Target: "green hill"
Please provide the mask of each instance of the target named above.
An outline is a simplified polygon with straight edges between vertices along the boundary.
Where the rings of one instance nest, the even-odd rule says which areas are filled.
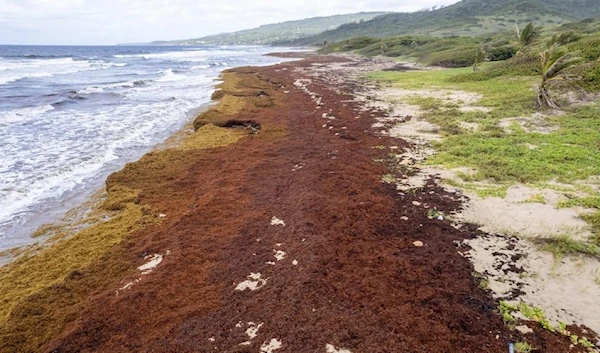
[[[548,26],[558,25],[587,18],[600,18],[600,0],[464,0],[455,4],[432,11],[423,11],[412,13],[395,13],[383,15],[361,23],[350,23],[314,36],[290,41],[281,41],[277,44],[311,45],[326,42],[333,42],[363,36],[383,38],[411,34],[416,35],[439,36],[476,36],[488,33],[493,33],[512,29],[515,23],[526,23],[531,22]]]
[[[290,41],[310,36],[316,35],[325,31],[334,29],[342,25],[352,23],[360,23],[374,18],[385,13],[382,12],[367,12],[363,13],[340,15],[325,17],[318,17],[295,21],[291,21],[274,24],[264,25],[257,28],[230,33],[219,34],[200,38],[151,43],[157,45],[269,45],[275,42]]]

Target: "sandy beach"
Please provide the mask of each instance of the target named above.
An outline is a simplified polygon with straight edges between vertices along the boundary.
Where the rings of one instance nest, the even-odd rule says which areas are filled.
[[[538,323],[523,319],[528,330],[512,330],[497,310],[501,299],[479,283],[471,257],[465,255],[472,240],[487,236],[473,224],[457,225],[445,216],[462,213],[466,201],[464,195],[441,185],[435,173],[428,174],[406,190],[385,178],[395,166],[386,163],[391,154],[424,152],[418,142],[390,134],[389,108],[376,104],[373,92],[380,88],[360,74],[396,67],[396,62],[350,56],[324,56],[307,53],[273,54],[299,60],[266,67],[241,67],[225,71],[213,97],[214,103],[169,142],[107,178],[105,195],[100,197],[79,224],[45,229],[52,245],[34,247],[0,270],[0,353],[33,352],[62,353],[89,352],[254,352],[259,353],[508,352],[509,343],[526,340],[543,353],[587,352],[565,335],[545,329]],[[590,327],[569,324],[568,331],[581,337],[597,338]],[[418,171],[406,176],[407,186]]]

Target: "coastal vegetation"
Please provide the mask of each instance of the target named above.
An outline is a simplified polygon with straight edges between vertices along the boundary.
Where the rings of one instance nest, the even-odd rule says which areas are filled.
[[[514,30],[515,24],[526,24],[531,22],[536,26],[544,25],[548,27],[571,23],[575,21],[600,17],[600,8],[594,0],[575,0],[571,1],[553,0],[469,0],[459,2],[450,6],[432,9],[426,9],[413,13],[394,13],[382,15],[361,23],[350,23],[317,35],[282,43],[297,45],[319,45],[325,42],[337,42],[360,37],[388,38],[408,35],[442,37],[460,36],[465,37],[476,37],[484,35],[492,35],[499,32],[510,32]]]
[[[458,172],[459,180],[446,180],[451,185],[475,192],[482,197],[504,197],[509,187],[518,183],[540,189],[555,188],[557,183],[565,187],[561,192],[566,200],[555,207],[584,207],[588,211],[580,217],[589,223],[593,235],[585,241],[567,234],[541,240],[542,247],[559,257],[570,254],[582,254],[597,257],[600,243],[600,209],[597,177],[600,173],[600,106],[597,100],[600,93],[600,51],[592,44],[600,43],[600,21],[586,20],[552,28],[535,26],[532,22],[520,29],[485,36],[441,38],[412,36],[383,39],[362,37],[330,44],[322,49],[323,53],[352,51],[361,55],[374,56],[382,55],[427,66],[444,66],[444,70],[395,70],[371,73],[368,77],[389,87],[415,91],[414,95],[404,98],[404,103],[420,107],[423,118],[438,128],[442,139],[431,143],[437,152],[425,163],[450,169],[468,168],[469,173]],[[443,91],[462,91],[478,96],[475,106],[465,107],[465,102],[445,99]],[[422,90],[440,91],[439,95],[419,95]]]

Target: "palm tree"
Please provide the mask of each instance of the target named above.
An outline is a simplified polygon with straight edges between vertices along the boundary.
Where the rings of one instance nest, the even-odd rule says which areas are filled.
[[[519,45],[519,52],[523,51],[526,47],[533,43],[533,42],[539,35],[539,31],[537,27],[532,23],[528,23],[521,31],[516,23],[515,28]]]
[[[553,45],[540,53],[541,63],[542,68],[541,75],[541,79],[542,79],[537,91],[537,104],[538,108],[543,108],[558,109],[560,106],[550,95],[548,91],[548,83],[556,78],[568,68],[578,63],[581,59],[577,57],[572,53],[567,52],[554,43]]]
[[[569,32],[555,33],[546,44],[548,48],[554,45],[556,45],[561,46],[579,40],[581,37],[573,32]]]
[[[487,56],[487,51],[485,47],[481,46],[477,49],[476,50],[474,60],[473,71],[476,72],[480,71],[479,67],[479,63],[480,64],[486,60]]]

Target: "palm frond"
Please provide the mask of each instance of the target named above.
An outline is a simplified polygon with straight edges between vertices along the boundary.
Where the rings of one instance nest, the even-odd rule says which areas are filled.
[[[537,37],[539,34],[539,32],[537,28],[534,24],[530,22],[531,23],[527,24],[519,34],[519,39],[520,43],[524,46],[530,45]]]
[[[581,62],[582,60],[581,58],[573,57],[567,58],[569,57],[563,57],[557,61],[550,67],[546,73],[546,79],[552,79],[557,77],[567,69]]]
[[[580,62],[581,58],[575,56],[575,53],[569,53],[555,45],[545,50],[540,55],[541,59],[543,80],[546,81],[555,78],[559,75],[566,69]]]
[[[568,52],[555,43],[539,54],[540,55],[542,70],[542,79],[538,87],[537,106],[542,109],[548,108],[557,109],[561,106],[552,98],[548,89],[548,82],[556,78],[568,68],[582,61],[582,59],[577,57],[576,52]]]
[[[548,48],[552,47],[553,45],[562,46],[575,41],[579,40],[581,37],[573,32],[571,31],[572,32],[555,33],[547,43],[546,43]]]

